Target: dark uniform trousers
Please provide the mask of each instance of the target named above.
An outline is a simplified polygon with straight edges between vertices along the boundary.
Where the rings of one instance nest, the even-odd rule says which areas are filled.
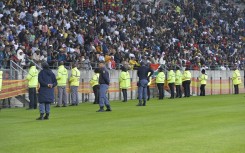
[[[201,84],[200,89],[200,96],[205,96],[205,88],[206,84]]]
[[[164,83],[157,83],[157,85],[159,93],[159,99],[163,99],[164,97]]]
[[[36,88],[29,88],[29,101],[30,99],[29,108],[32,109],[36,109],[37,107],[37,99]]]
[[[181,87],[180,85],[176,85],[176,97],[182,98],[182,94]]]
[[[187,80],[183,82],[184,92],[185,97],[190,97],[190,85],[191,81],[189,80]]]
[[[99,104],[99,90],[100,86],[99,85],[95,85],[94,87],[93,85],[93,91],[95,96],[95,100],[94,103]]]
[[[235,94],[239,94],[239,89],[238,85],[234,85],[235,93]]]
[[[169,85],[171,96],[171,98],[174,98],[174,83],[170,83],[167,85]]]
[[[123,97],[123,98],[126,103],[127,99],[127,89],[122,89]]]

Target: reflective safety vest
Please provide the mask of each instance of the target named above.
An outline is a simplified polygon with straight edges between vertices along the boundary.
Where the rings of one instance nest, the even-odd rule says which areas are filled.
[[[199,78],[200,82],[202,85],[206,85],[207,83],[208,76],[206,74],[202,74]]]
[[[241,78],[240,71],[239,70],[235,70],[233,73],[233,74],[232,78],[233,82],[234,85],[238,85],[241,84]]]
[[[192,75],[191,75],[190,71],[187,70],[186,72],[185,70],[182,78],[182,82],[183,81],[191,80]]]
[[[122,89],[126,89],[130,88],[131,84],[130,77],[130,75],[128,71],[126,72],[122,71],[120,74],[119,82],[120,84],[120,88]]]
[[[72,73],[69,81],[70,82],[70,86],[79,86],[80,80],[80,72],[76,67],[72,69]]]
[[[170,70],[168,73],[168,83],[175,83],[175,74],[173,70]]]
[[[56,79],[57,79],[58,86],[66,86],[67,81],[68,77],[68,73],[66,67],[65,69],[64,65],[60,65],[62,66],[59,66],[57,75]]]
[[[165,81],[165,76],[164,72],[159,72],[157,76],[156,77],[156,83],[164,83]]]
[[[0,92],[2,89],[2,76],[3,72],[1,70],[0,72]]]
[[[152,82],[152,77],[150,77],[148,81],[149,81],[148,84],[148,86],[150,86]],[[150,76],[151,72],[148,72],[148,76]]]
[[[96,86],[94,85],[99,85],[99,76],[100,74],[99,73],[95,73],[90,81],[91,88],[92,87]]]
[[[36,66],[32,66],[29,70],[29,72],[27,76],[26,77],[27,81],[28,79],[28,87],[31,88],[36,88],[38,85],[38,73],[39,73],[37,69],[36,70]]]
[[[182,74],[180,70],[177,70],[175,76],[175,85],[181,85],[182,83]]]

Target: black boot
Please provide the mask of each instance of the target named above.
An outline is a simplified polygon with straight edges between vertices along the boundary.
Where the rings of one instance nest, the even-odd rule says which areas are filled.
[[[47,114],[45,115],[44,120],[49,120],[49,113],[45,113]]]
[[[140,99],[139,102],[136,106],[142,106],[142,101]]]
[[[97,112],[104,112],[104,107],[103,106],[101,107],[100,108]]]
[[[44,113],[40,113],[40,117],[35,120],[44,120],[44,116],[43,118]]]
[[[146,100],[144,100],[143,105],[144,106],[146,106]]]
[[[112,111],[109,105],[105,106],[107,107],[106,111]]]

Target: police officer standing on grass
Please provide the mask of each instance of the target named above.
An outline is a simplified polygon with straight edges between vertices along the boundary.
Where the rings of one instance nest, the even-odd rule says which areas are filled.
[[[95,98],[93,105],[94,104],[99,104],[99,86],[100,88],[99,84],[99,80],[100,70],[101,69],[97,68],[94,70],[94,74],[91,80],[90,79],[90,84],[93,89],[94,94]]]
[[[71,76],[69,80],[71,93],[72,104],[69,106],[78,106],[79,101],[78,98],[78,89],[80,82],[80,72],[77,68],[77,64],[75,63],[73,63],[72,66],[72,72]]]
[[[174,99],[174,88],[175,78],[175,74],[172,67],[169,68],[168,77],[168,85],[170,89],[171,97],[168,99]]]
[[[141,65],[138,69],[137,74],[139,78],[138,86],[138,90],[139,104],[138,102],[137,106],[146,106],[147,94],[147,86],[149,78],[150,77],[152,76],[154,72],[152,71],[154,70],[150,69],[147,65],[146,67],[146,63],[142,62],[141,61]],[[143,98],[143,102],[142,104],[142,100]],[[148,76],[149,71],[150,73]]]
[[[189,69],[190,68],[186,68],[183,75],[182,80],[183,80],[183,84],[182,84],[184,89],[184,93],[185,97],[190,97],[190,91],[191,77],[192,77],[190,72]]]
[[[200,96],[205,96],[205,88],[207,81],[208,77],[206,73],[205,74],[205,69],[202,69],[201,73],[202,73],[200,77],[199,78],[201,84],[200,89]]]
[[[235,94],[239,94],[239,84],[241,84],[241,79],[240,70],[239,72],[238,67],[235,67],[235,71],[233,72],[232,79],[234,85],[235,93]]]
[[[47,62],[43,62],[42,65],[43,71],[42,69],[38,76],[38,80],[40,85],[39,94],[38,98],[39,102],[40,117],[36,119],[39,120],[45,120],[49,119],[50,109],[50,104],[54,102],[54,88],[57,84],[57,82],[56,78],[54,74],[49,68],[49,66]],[[44,113],[46,113],[45,117],[44,118]]]
[[[182,83],[182,74],[179,67],[177,67],[176,70],[177,70],[175,74],[175,79],[176,93],[176,98],[182,98],[182,93],[181,89]]]
[[[61,107],[62,104],[64,105],[62,107],[67,107],[67,97],[66,86],[68,78],[68,74],[67,70],[64,66],[64,64],[62,61],[59,63],[58,72],[56,77],[58,84],[58,105],[57,103],[56,107]]]
[[[159,100],[163,99],[164,97],[164,89],[165,75],[163,71],[163,69],[161,66],[158,70],[158,73],[156,77],[156,83],[158,88],[159,94]]]
[[[26,75],[26,80],[28,80],[29,99],[30,101],[28,110],[29,108],[29,110],[33,109],[36,109],[37,107],[37,98],[36,89],[38,85],[38,70],[37,70],[35,65],[34,63],[30,63],[30,67],[27,77]]]
[[[104,112],[104,105],[105,105],[107,109],[105,110],[108,111],[112,111],[110,105],[109,101],[106,94],[107,94],[110,82],[109,73],[105,66],[105,62],[103,61],[102,60],[99,64],[100,72],[99,80],[100,88],[100,93],[99,98],[100,98],[99,102],[100,108],[97,112]]]

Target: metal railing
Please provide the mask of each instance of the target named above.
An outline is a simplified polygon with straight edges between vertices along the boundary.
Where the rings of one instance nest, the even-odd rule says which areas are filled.
[[[10,60],[10,79],[14,80],[14,79],[18,80],[26,78],[24,77],[29,73],[20,66],[16,63],[14,61]]]

